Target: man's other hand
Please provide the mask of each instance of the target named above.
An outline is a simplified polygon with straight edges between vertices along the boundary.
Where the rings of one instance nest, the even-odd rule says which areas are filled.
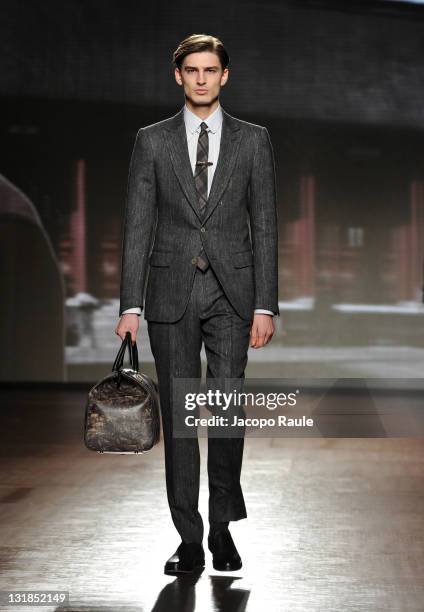
[[[132,345],[136,342],[136,337],[139,326],[139,315],[132,313],[128,313],[122,315],[118,324],[114,332],[124,341],[126,333],[128,330],[131,334]]]
[[[271,339],[274,333],[275,329],[272,315],[260,313],[255,313],[252,324],[250,334],[250,346],[253,348],[260,348],[267,344]]]

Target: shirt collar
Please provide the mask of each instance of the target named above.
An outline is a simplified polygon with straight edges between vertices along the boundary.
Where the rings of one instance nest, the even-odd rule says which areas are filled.
[[[213,133],[215,133],[222,123],[222,110],[220,105],[218,104],[217,108],[205,119],[202,119],[195,114],[184,104],[184,119],[186,127],[189,131],[193,134],[200,129],[200,124],[204,121],[208,126],[209,130]]]

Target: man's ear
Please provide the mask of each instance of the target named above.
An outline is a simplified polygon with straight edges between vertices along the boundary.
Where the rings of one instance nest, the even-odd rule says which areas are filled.
[[[221,86],[224,86],[228,80],[229,75],[229,71],[228,68],[225,68],[222,75],[221,80]]]
[[[179,70],[177,66],[174,71],[175,78],[177,83],[180,85],[182,85],[182,82],[180,70]]]

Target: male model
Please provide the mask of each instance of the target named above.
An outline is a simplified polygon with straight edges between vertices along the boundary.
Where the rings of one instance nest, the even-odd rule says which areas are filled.
[[[175,116],[138,130],[131,160],[124,225],[119,321],[115,331],[123,339],[128,330],[135,341],[143,304],[145,280],[147,276],[144,310],[158,378],[164,439],[167,497],[173,522],[181,537],[181,544],[165,565],[165,574],[189,572],[204,565],[203,522],[198,510],[200,457],[197,437],[178,437],[173,434],[173,413],[184,410],[184,406],[173,406],[172,380],[201,378],[200,352],[203,341],[207,358],[207,378],[243,379],[249,344],[255,348],[263,347],[274,334],[273,315],[278,315],[278,249],[275,177],[273,151],[266,128],[231,117],[219,104],[220,89],[227,82],[229,57],[221,41],[212,35],[191,35],[181,42],[173,55],[176,82],[184,89],[185,105]],[[240,481],[244,438],[208,437],[209,523],[208,548],[212,552],[214,569],[226,571],[239,569],[243,564],[228,528],[229,522],[247,517]]]

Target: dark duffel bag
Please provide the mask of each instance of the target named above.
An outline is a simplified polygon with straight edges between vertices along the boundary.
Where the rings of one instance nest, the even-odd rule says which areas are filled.
[[[106,452],[124,454],[140,453],[150,450],[160,439],[160,408],[158,388],[156,382],[146,375],[138,371],[138,352],[136,343],[132,344],[130,332],[127,332],[114,362],[111,373],[94,385],[89,391],[85,413],[84,442],[87,448],[102,453]],[[131,368],[123,367],[125,352],[128,347]]]

